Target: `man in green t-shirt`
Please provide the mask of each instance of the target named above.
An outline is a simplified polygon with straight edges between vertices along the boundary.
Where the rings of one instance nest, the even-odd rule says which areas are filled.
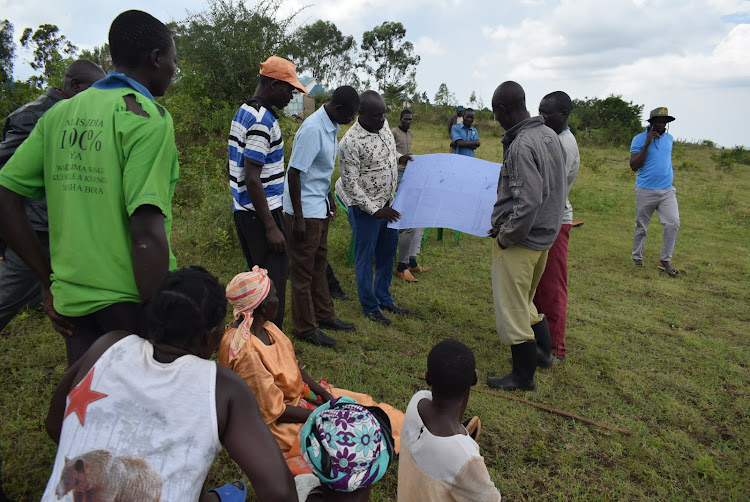
[[[172,36],[164,24],[145,12],[131,10],[118,15],[109,31],[109,45],[115,70],[84,92],[51,108],[41,119],[0,173],[0,232],[40,279],[45,309],[55,329],[64,334],[69,365],[74,364],[100,335],[117,328],[140,334],[145,315],[142,305],[168,270],[177,267],[169,245],[172,218],[171,203],[179,171],[172,118],[153,98],[164,94],[176,69],[176,53]],[[40,199],[46,196],[49,210],[50,261],[46,259],[23,210],[23,197]]]

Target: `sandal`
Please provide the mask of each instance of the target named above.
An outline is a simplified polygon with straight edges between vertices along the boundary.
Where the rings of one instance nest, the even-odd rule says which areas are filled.
[[[247,487],[244,482],[237,480],[214,489],[209,490],[209,493],[215,493],[221,502],[245,502],[247,495]]]
[[[664,272],[668,275],[672,277],[676,277],[680,275],[680,271],[672,266],[669,262],[661,262],[661,260],[658,266],[659,269]]]

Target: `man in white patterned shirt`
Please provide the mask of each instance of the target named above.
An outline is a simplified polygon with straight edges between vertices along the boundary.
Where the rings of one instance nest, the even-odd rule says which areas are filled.
[[[340,197],[349,207],[348,217],[353,230],[355,245],[355,272],[359,298],[364,314],[368,319],[384,324],[390,324],[391,320],[383,314],[382,309],[397,314],[408,314],[409,310],[398,307],[391,296],[390,289],[394,259],[398,243],[398,230],[387,227],[388,222],[397,221],[401,215],[390,206],[393,201],[397,185],[397,165],[405,166],[410,157],[406,155],[399,156],[396,150],[395,141],[385,118],[386,106],[382,97],[376,91],[366,91],[360,97],[360,114],[357,121],[344,136],[339,145],[339,153],[341,177],[335,187]],[[373,258],[375,262],[375,276],[373,285]]]
[[[245,258],[249,267],[257,265],[268,270],[269,276],[276,286],[279,303],[278,315],[272,321],[281,329],[283,321],[285,306],[285,291],[289,270],[289,265],[286,247],[286,228],[282,206],[282,198],[284,187],[284,145],[279,124],[273,108],[282,109],[290,102],[294,89],[307,94],[303,85],[298,81],[294,64],[280,57],[272,56],[262,63],[259,82],[253,96],[239,108],[233,119],[229,139],[229,177],[233,200],[235,226]]]

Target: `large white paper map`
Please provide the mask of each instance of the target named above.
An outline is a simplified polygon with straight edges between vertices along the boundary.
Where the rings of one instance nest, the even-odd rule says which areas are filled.
[[[392,207],[402,214],[400,220],[387,226],[393,228],[447,228],[482,237],[487,235],[491,227],[491,215],[497,196],[497,186],[501,164],[456,154],[432,154],[415,156],[413,161],[409,161]]]

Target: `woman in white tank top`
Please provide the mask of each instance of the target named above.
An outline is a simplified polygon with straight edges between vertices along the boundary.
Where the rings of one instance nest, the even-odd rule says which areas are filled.
[[[252,392],[238,376],[208,359],[216,350],[222,334],[226,308],[223,286],[205,269],[193,267],[169,273],[160,284],[149,302],[149,329],[147,339],[135,334],[113,332],[103,336],[63,378],[53,397],[47,421],[48,433],[59,444],[54,469],[41,501],[73,500],[82,493],[90,501],[137,500],[142,502],[172,501],[245,500],[240,491],[227,485],[218,493],[202,494],[202,487],[210,466],[223,445],[248,476],[260,500],[295,500],[294,483],[280,451],[263,420]]]

